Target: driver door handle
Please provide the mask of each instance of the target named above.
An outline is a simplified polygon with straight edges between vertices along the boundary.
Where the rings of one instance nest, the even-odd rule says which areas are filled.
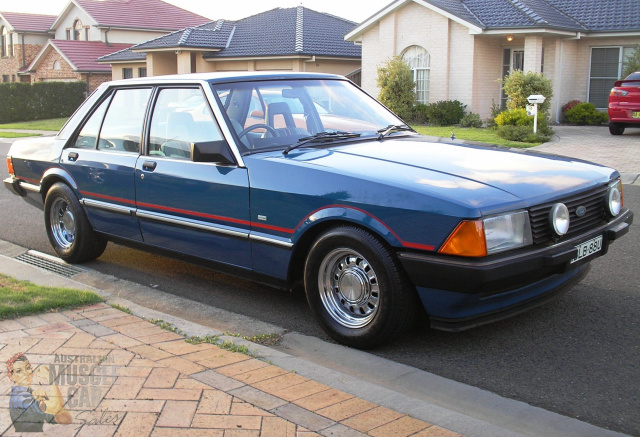
[[[157,166],[157,162],[153,161],[145,161],[142,166],[143,170],[149,171],[153,172],[156,168]]]

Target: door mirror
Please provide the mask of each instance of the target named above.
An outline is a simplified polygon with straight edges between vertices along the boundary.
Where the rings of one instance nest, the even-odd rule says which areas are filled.
[[[194,143],[191,144],[191,160],[194,162],[201,162],[214,163],[224,165],[235,165],[235,160],[232,155],[227,142],[224,140],[219,140],[217,141],[213,141]]]

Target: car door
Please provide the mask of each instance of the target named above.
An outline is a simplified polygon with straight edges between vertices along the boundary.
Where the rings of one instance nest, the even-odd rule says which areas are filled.
[[[165,87],[157,89],[152,110],[146,151],[136,165],[136,181],[137,215],[145,243],[184,254],[243,268],[251,268],[251,260],[248,236],[250,231],[249,186],[247,169],[235,165],[206,162],[194,162],[191,158],[191,150],[194,143],[224,142],[224,138],[214,117],[205,95],[199,86],[189,87]]]
[[[115,89],[98,105],[62,154],[62,165],[69,171],[77,185],[81,200],[94,229],[115,236],[140,241],[142,237],[135,214],[135,166],[139,157],[144,120],[152,87]]]

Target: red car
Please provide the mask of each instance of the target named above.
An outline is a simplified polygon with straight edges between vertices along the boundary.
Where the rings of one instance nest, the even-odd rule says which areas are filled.
[[[626,127],[640,127],[640,71],[631,74],[623,80],[616,81],[610,93],[608,106],[609,126],[609,130],[612,135],[622,135]]]

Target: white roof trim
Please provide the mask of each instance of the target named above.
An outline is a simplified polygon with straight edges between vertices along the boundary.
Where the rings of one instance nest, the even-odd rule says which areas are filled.
[[[90,14],[83,8],[74,0],[70,0],[69,2],[58,16],[52,25],[50,29],[55,30],[61,20],[68,15],[71,10],[74,6],[81,10],[84,13],[94,22],[90,24],[95,26],[99,24],[91,14]]]
[[[410,1],[412,1],[437,13],[451,20],[468,28],[470,33],[475,34],[479,34],[483,32],[482,28],[433,5],[433,4],[423,0],[398,0],[387,7],[365,21],[344,37],[345,41],[358,41],[363,33],[387,15],[403,6]]]
[[[541,34],[539,33],[574,37],[578,35],[579,32],[573,31],[567,31],[544,28],[506,28],[502,29],[485,30],[483,33],[485,35],[497,35],[520,34]]]

